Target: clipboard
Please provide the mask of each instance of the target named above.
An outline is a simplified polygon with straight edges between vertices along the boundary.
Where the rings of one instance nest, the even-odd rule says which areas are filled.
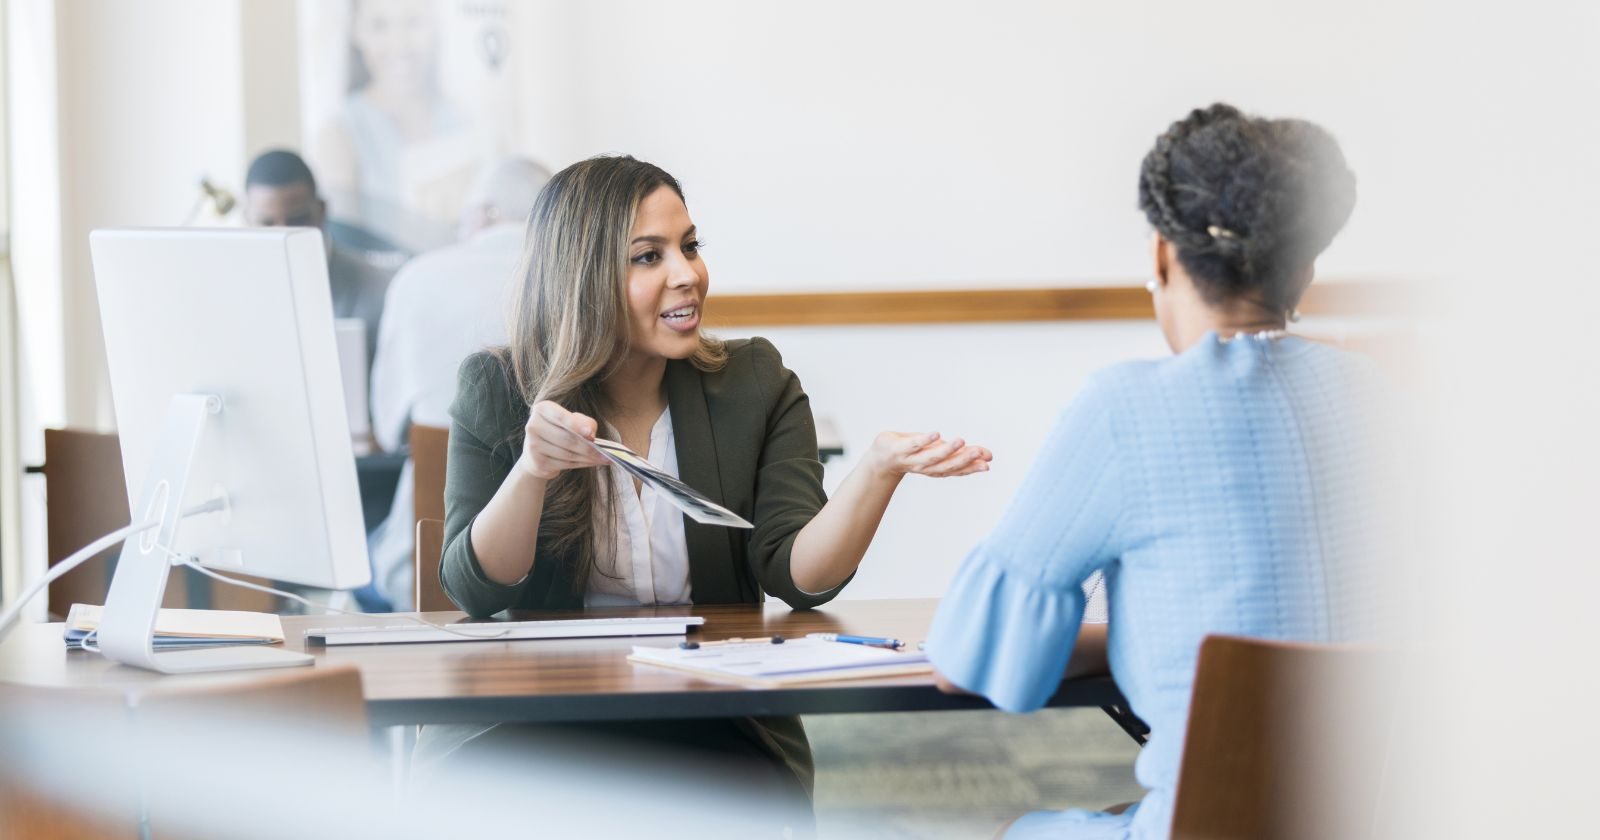
[[[829,682],[926,674],[932,673],[933,667],[922,652],[905,652],[817,639],[802,638],[775,644],[768,642],[710,645],[692,649],[635,646],[627,660],[631,663],[683,671],[714,680],[759,688],[773,688]]]

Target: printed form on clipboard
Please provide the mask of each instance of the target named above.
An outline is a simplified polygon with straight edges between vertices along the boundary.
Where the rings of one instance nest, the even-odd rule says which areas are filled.
[[[899,651],[802,637],[779,644],[764,642],[708,645],[693,649],[636,646],[627,661],[689,672],[711,679],[769,688],[811,683],[932,673],[932,667],[923,653]]]
[[[711,500],[681,481],[658,469],[646,459],[621,443],[597,438],[590,443],[610,460],[635,477],[656,489],[670,503],[681,510],[696,522],[734,528],[753,528],[752,524],[736,514]]]

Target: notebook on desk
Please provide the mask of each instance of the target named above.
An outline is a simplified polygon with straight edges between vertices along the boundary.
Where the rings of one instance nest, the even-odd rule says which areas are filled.
[[[628,662],[690,672],[707,678],[758,687],[772,688],[811,683],[931,673],[933,669],[924,654],[801,637],[778,645],[764,641],[730,644],[708,643],[694,649],[635,646]]]
[[[284,635],[279,617],[268,613],[220,610],[160,609],[154,628],[153,645],[156,649],[174,649],[229,645],[254,645],[283,643]],[[84,639],[100,624],[103,607],[89,604],[72,604],[65,622],[64,639],[69,649],[82,648]]]

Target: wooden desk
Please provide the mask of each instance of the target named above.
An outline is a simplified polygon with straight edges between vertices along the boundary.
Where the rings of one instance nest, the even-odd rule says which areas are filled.
[[[574,721],[943,710],[991,708],[983,699],[940,694],[929,676],[899,677],[777,689],[754,689],[709,681],[679,672],[630,664],[624,660],[633,645],[675,646],[682,637],[627,637],[623,638],[463,642],[312,648],[320,664],[353,664],[359,668],[373,725],[515,721]],[[924,638],[938,601],[934,599],[839,601],[817,610],[796,612],[776,601],[764,606],[703,606],[618,609],[543,615],[551,618],[614,615],[701,615],[707,623],[689,638],[707,640],[780,634],[793,638],[812,632],[846,632],[897,637],[912,644]],[[114,664],[99,655],[62,649],[60,624],[21,626],[0,647],[0,681],[48,686],[112,688],[137,692],[173,686],[258,678],[261,671],[170,677]],[[1049,705],[1114,708],[1125,703],[1109,677],[1065,681]],[[304,649],[302,634],[307,628],[369,623],[376,617],[284,617],[288,649]],[[437,622],[461,618],[461,613],[428,613]]]

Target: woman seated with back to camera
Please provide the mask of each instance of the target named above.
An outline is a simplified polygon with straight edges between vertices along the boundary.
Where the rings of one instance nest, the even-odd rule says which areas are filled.
[[[816,607],[834,598],[855,572],[903,475],[955,476],[988,470],[989,451],[932,433],[881,433],[831,499],[825,498],[812,413],[799,381],[766,339],[718,341],[700,330],[709,274],[678,182],[656,166],[627,157],[598,157],[569,166],[544,187],[530,216],[511,346],[470,356],[461,367],[448,459],[446,543],[440,573],[446,593],[469,614],[484,617],[506,609],[545,610],[618,605],[759,603],[765,592],[797,608]],[[747,720],[693,720],[595,726],[588,730],[639,747],[651,744],[715,758],[716,769],[743,788],[765,787],[809,804],[812,758],[798,717]],[[656,465],[754,524],[750,531],[696,524],[598,453],[589,443],[598,436],[618,440]],[[540,728],[503,726],[476,743],[508,742]]]
[[[1313,276],[1314,261],[1342,227],[1354,204],[1354,180],[1333,137],[1308,121],[1255,119],[1221,104],[1193,112],[1162,134],[1141,164],[1139,205],[1154,228],[1152,291],[1157,321],[1175,356],[1163,360],[1122,364],[1096,374],[1064,412],[1003,519],[965,560],[937,614],[927,647],[947,689],[974,691],[1011,712],[1037,709],[1056,691],[1073,650],[1085,604],[1080,584],[1102,571],[1109,594],[1109,664],[1133,711],[1152,727],[1135,772],[1148,795],[1125,813],[1037,812],[1010,824],[1006,837],[1167,837],[1199,642],[1209,633],[1319,642],[1339,640],[1365,630],[1365,574],[1373,495],[1368,473],[1378,379],[1366,359],[1285,333],[1286,323]]]

